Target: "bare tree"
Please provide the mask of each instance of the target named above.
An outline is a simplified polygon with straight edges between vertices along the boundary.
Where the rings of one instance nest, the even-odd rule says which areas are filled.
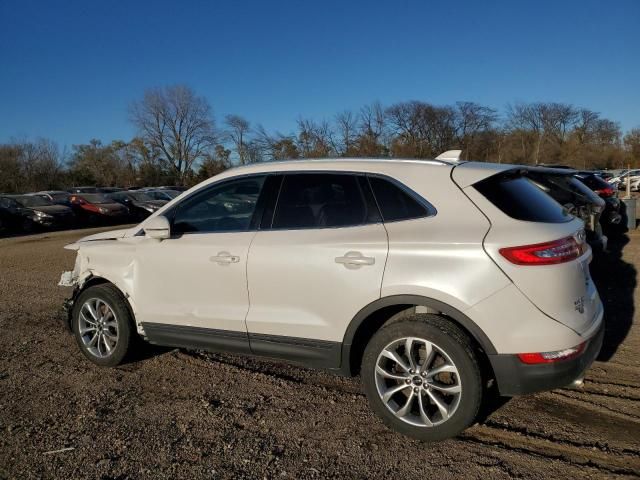
[[[335,115],[336,133],[338,139],[335,143],[335,149],[339,156],[353,156],[357,137],[357,119],[351,111],[345,111]]]
[[[191,88],[183,85],[176,85],[168,87],[153,89],[146,92],[142,100],[132,103],[130,107],[131,119],[139,131],[140,136],[153,148],[157,149],[162,153],[163,159],[176,177],[183,183],[191,173],[194,162],[203,159],[215,147],[214,123],[210,105],[204,97],[198,97]]]
[[[388,155],[388,136],[386,118],[384,109],[379,102],[374,102],[373,104],[362,107],[359,116],[359,134],[357,138],[357,154],[362,156],[382,157]]]
[[[456,136],[456,112],[451,106],[435,106],[428,103],[417,101],[394,104],[386,110],[386,116],[393,133],[392,155],[420,158],[429,158],[455,147],[458,143]]]
[[[482,134],[491,130],[498,118],[497,113],[495,109],[472,102],[456,102],[457,123],[456,128],[460,146],[463,151],[464,159],[477,158],[478,153],[475,149],[476,143],[478,139]]]
[[[227,115],[225,118],[225,125],[227,129],[225,133],[225,138],[233,143],[236,154],[240,165],[244,165],[249,163],[249,153],[247,147],[248,140],[247,137],[250,131],[250,122],[238,115]]]
[[[256,137],[253,143],[255,147],[261,151],[261,157],[268,161],[272,160],[276,161],[283,160],[295,159],[299,158],[299,154],[294,136],[289,135],[285,135],[281,133],[269,134],[262,125],[258,125],[256,131]]]
[[[324,121],[318,123],[312,120],[302,119],[297,120],[298,129],[297,142],[297,147],[302,158],[316,158],[327,157],[333,154],[333,133],[328,122]]]

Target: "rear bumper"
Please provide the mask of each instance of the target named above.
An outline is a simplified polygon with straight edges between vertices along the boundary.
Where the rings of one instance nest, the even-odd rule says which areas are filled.
[[[512,396],[550,390],[567,386],[576,380],[581,378],[599,354],[603,342],[604,332],[604,325],[602,321],[599,329],[587,342],[587,346],[581,355],[573,359],[550,364],[529,365],[522,363],[516,355],[510,354],[504,354],[488,355],[493,369],[500,394],[506,396]]]

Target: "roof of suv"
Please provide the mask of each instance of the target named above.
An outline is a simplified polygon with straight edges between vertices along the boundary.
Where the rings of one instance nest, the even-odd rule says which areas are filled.
[[[478,162],[437,160],[429,159],[395,159],[363,158],[327,158],[325,159],[313,159],[278,161],[259,163],[236,167],[228,170],[202,183],[204,184],[223,178],[236,176],[240,174],[263,173],[285,171],[305,170],[309,171],[318,170],[363,171],[384,171],[388,172],[390,168],[408,166],[418,166],[430,169],[440,169],[445,168],[450,170],[455,167],[463,167],[457,169],[456,182],[463,187],[501,171],[511,169],[515,165]]]

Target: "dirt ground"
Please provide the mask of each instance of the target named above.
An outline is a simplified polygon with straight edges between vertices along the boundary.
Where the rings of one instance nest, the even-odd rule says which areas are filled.
[[[640,474],[640,328],[637,319],[636,265],[640,265],[640,231],[612,243],[610,254],[593,264],[593,273],[606,306],[607,330],[603,352],[588,374],[582,391],[565,389],[492,403],[480,422],[457,438],[440,444],[422,444],[388,430],[369,410],[358,379],[348,379],[269,361],[179,350],[145,349],[137,360],[115,369],[101,369],[85,361],[72,338],[61,326],[61,302],[70,291],[56,286],[61,271],[72,268],[75,252],[64,251],[61,246],[93,231],[48,233],[0,240],[0,478],[98,478],[102,479],[157,478],[428,478],[638,478]]]

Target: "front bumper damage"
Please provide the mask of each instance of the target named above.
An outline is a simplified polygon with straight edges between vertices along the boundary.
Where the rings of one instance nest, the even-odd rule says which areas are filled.
[[[72,287],[76,285],[77,283],[77,276],[75,276],[73,271],[66,271],[61,274],[61,275],[60,279],[58,283],[58,286],[67,287]]]
[[[66,271],[61,274],[61,277],[57,286],[68,287],[74,287],[73,291],[71,296],[64,300],[63,307],[65,314],[62,319],[68,331],[71,331],[71,316],[74,304],[80,289],[78,283],[78,279],[74,271]]]

